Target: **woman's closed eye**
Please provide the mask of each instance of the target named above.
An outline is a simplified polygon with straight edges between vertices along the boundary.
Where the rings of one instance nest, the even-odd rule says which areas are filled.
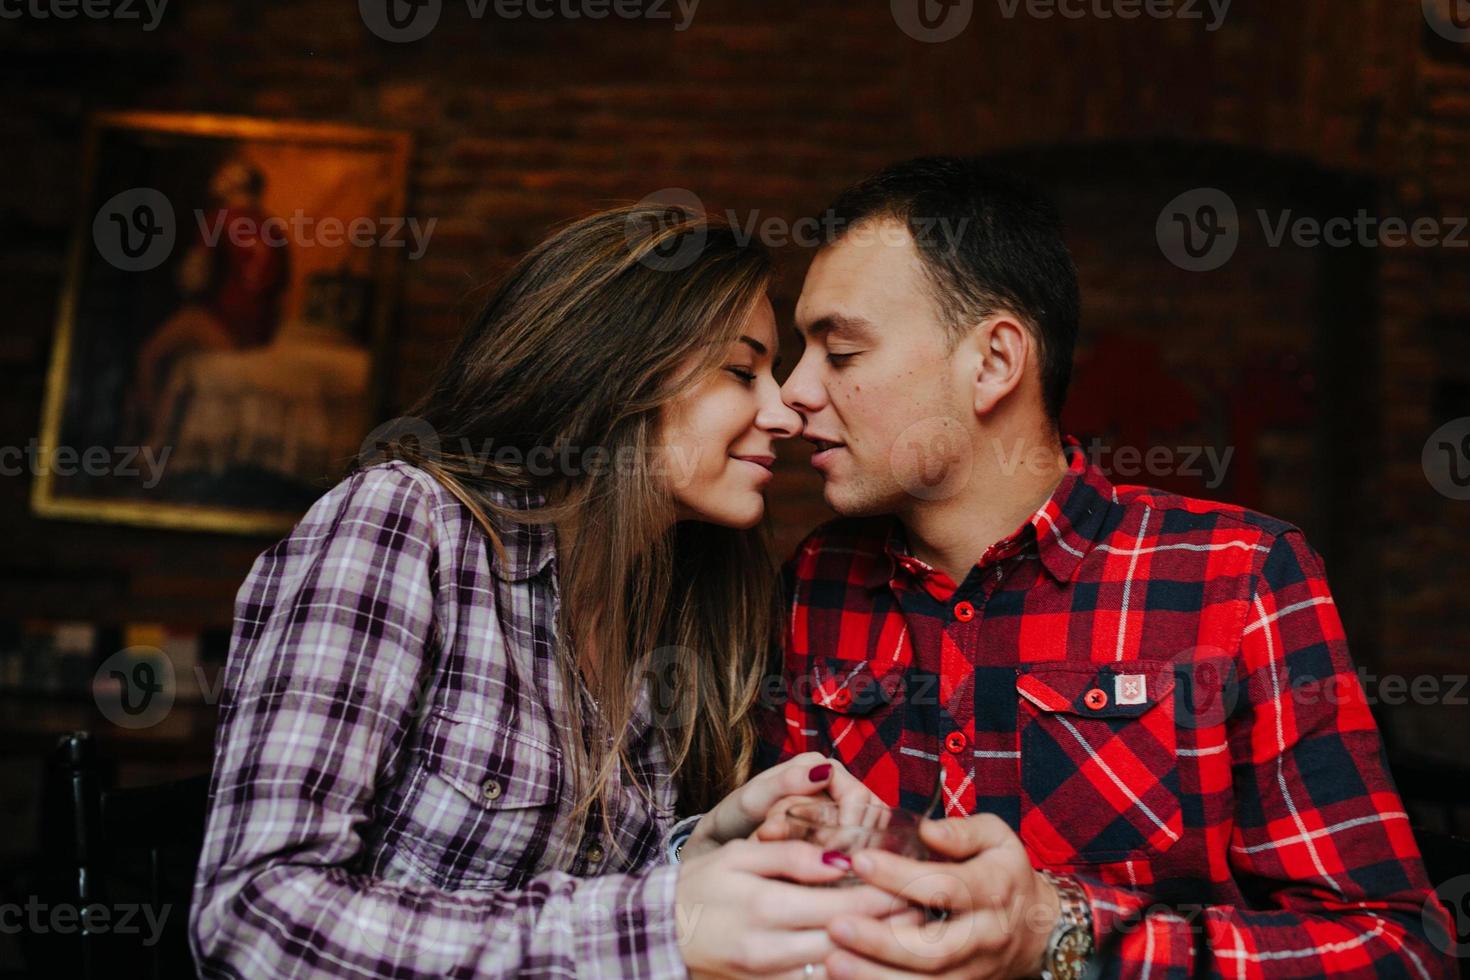
[[[753,383],[756,379],[756,374],[748,368],[740,366],[733,366],[726,368],[730,373],[740,379],[744,384],[749,385]]]

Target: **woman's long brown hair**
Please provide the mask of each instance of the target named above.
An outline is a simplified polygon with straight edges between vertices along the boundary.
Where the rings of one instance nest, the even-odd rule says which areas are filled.
[[[652,712],[675,774],[681,811],[706,810],[749,776],[757,739],[751,714],[770,644],[775,613],[774,570],[767,523],[749,532],[689,521],[675,523],[670,479],[659,472],[662,409],[721,365],[771,278],[768,253],[721,221],[674,206],[637,205],[593,214],[557,231],[518,262],[470,325],[426,394],[406,414],[432,428],[435,440],[387,437],[380,449],[429,472],[466,505],[501,554],[496,522],[499,518],[558,526],[561,596],[557,656],[571,728],[562,742],[578,796],[573,820],[581,821],[607,794],[611,776],[627,759],[627,733],[641,685],[649,685]],[[541,476],[524,465],[530,450],[546,446],[560,457],[562,447],[603,447],[610,464]],[[535,492],[546,505],[521,512],[498,507],[487,494],[493,486]],[[588,711],[578,695],[583,678],[600,708]]]

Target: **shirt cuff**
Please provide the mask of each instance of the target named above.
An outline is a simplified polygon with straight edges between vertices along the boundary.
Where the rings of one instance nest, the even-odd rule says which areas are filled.
[[[696,814],[680,820],[670,828],[665,837],[665,855],[668,863],[677,864],[681,862],[681,854],[683,846],[704,814]]]
[[[1151,898],[1145,893],[1124,887],[1108,884],[1087,875],[1068,872],[1082,889],[1091,908],[1094,938],[1094,958],[1100,969],[1093,976],[1106,977],[1121,976],[1121,963],[1152,963],[1172,966],[1194,962],[1189,929],[1177,930],[1172,926],[1185,923],[1178,916],[1161,915],[1149,917]]]

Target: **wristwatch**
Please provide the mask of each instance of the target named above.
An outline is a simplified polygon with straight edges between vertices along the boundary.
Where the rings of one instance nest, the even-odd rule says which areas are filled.
[[[1071,876],[1058,875],[1044,869],[1039,872],[1053,885],[1059,897],[1060,913],[1043,953],[1041,980],[1080,980],[1086,973],[1094,948],[1091,909],[1085,894],[1079,884]]]

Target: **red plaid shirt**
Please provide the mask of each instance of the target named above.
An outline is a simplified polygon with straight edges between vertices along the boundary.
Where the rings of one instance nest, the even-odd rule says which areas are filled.
[[[1454,967],[1429,934],[1448,935],[1448,919],[1432,896],[1407,817],[1390,779],[1319,559],[1296,527],[1252,511],[1138,487],[1114,487],[1068,437],[1069,471],[1048,501],[1014,534],[991,547],[959,584],[907,553],[902,525],[894,518],[836,520],[810,535],[785,569],[791,618],[785,638],[784,703],[767,715],[767,756],[773,761],[810,749],[833,754],[889,804],[922,810],[943,768],[947,816],[994,812],[1018,832],[1035,866],[1075,874],[1090,897],[1105,972],[1116,975],[1347,976],[1450,976]]]

